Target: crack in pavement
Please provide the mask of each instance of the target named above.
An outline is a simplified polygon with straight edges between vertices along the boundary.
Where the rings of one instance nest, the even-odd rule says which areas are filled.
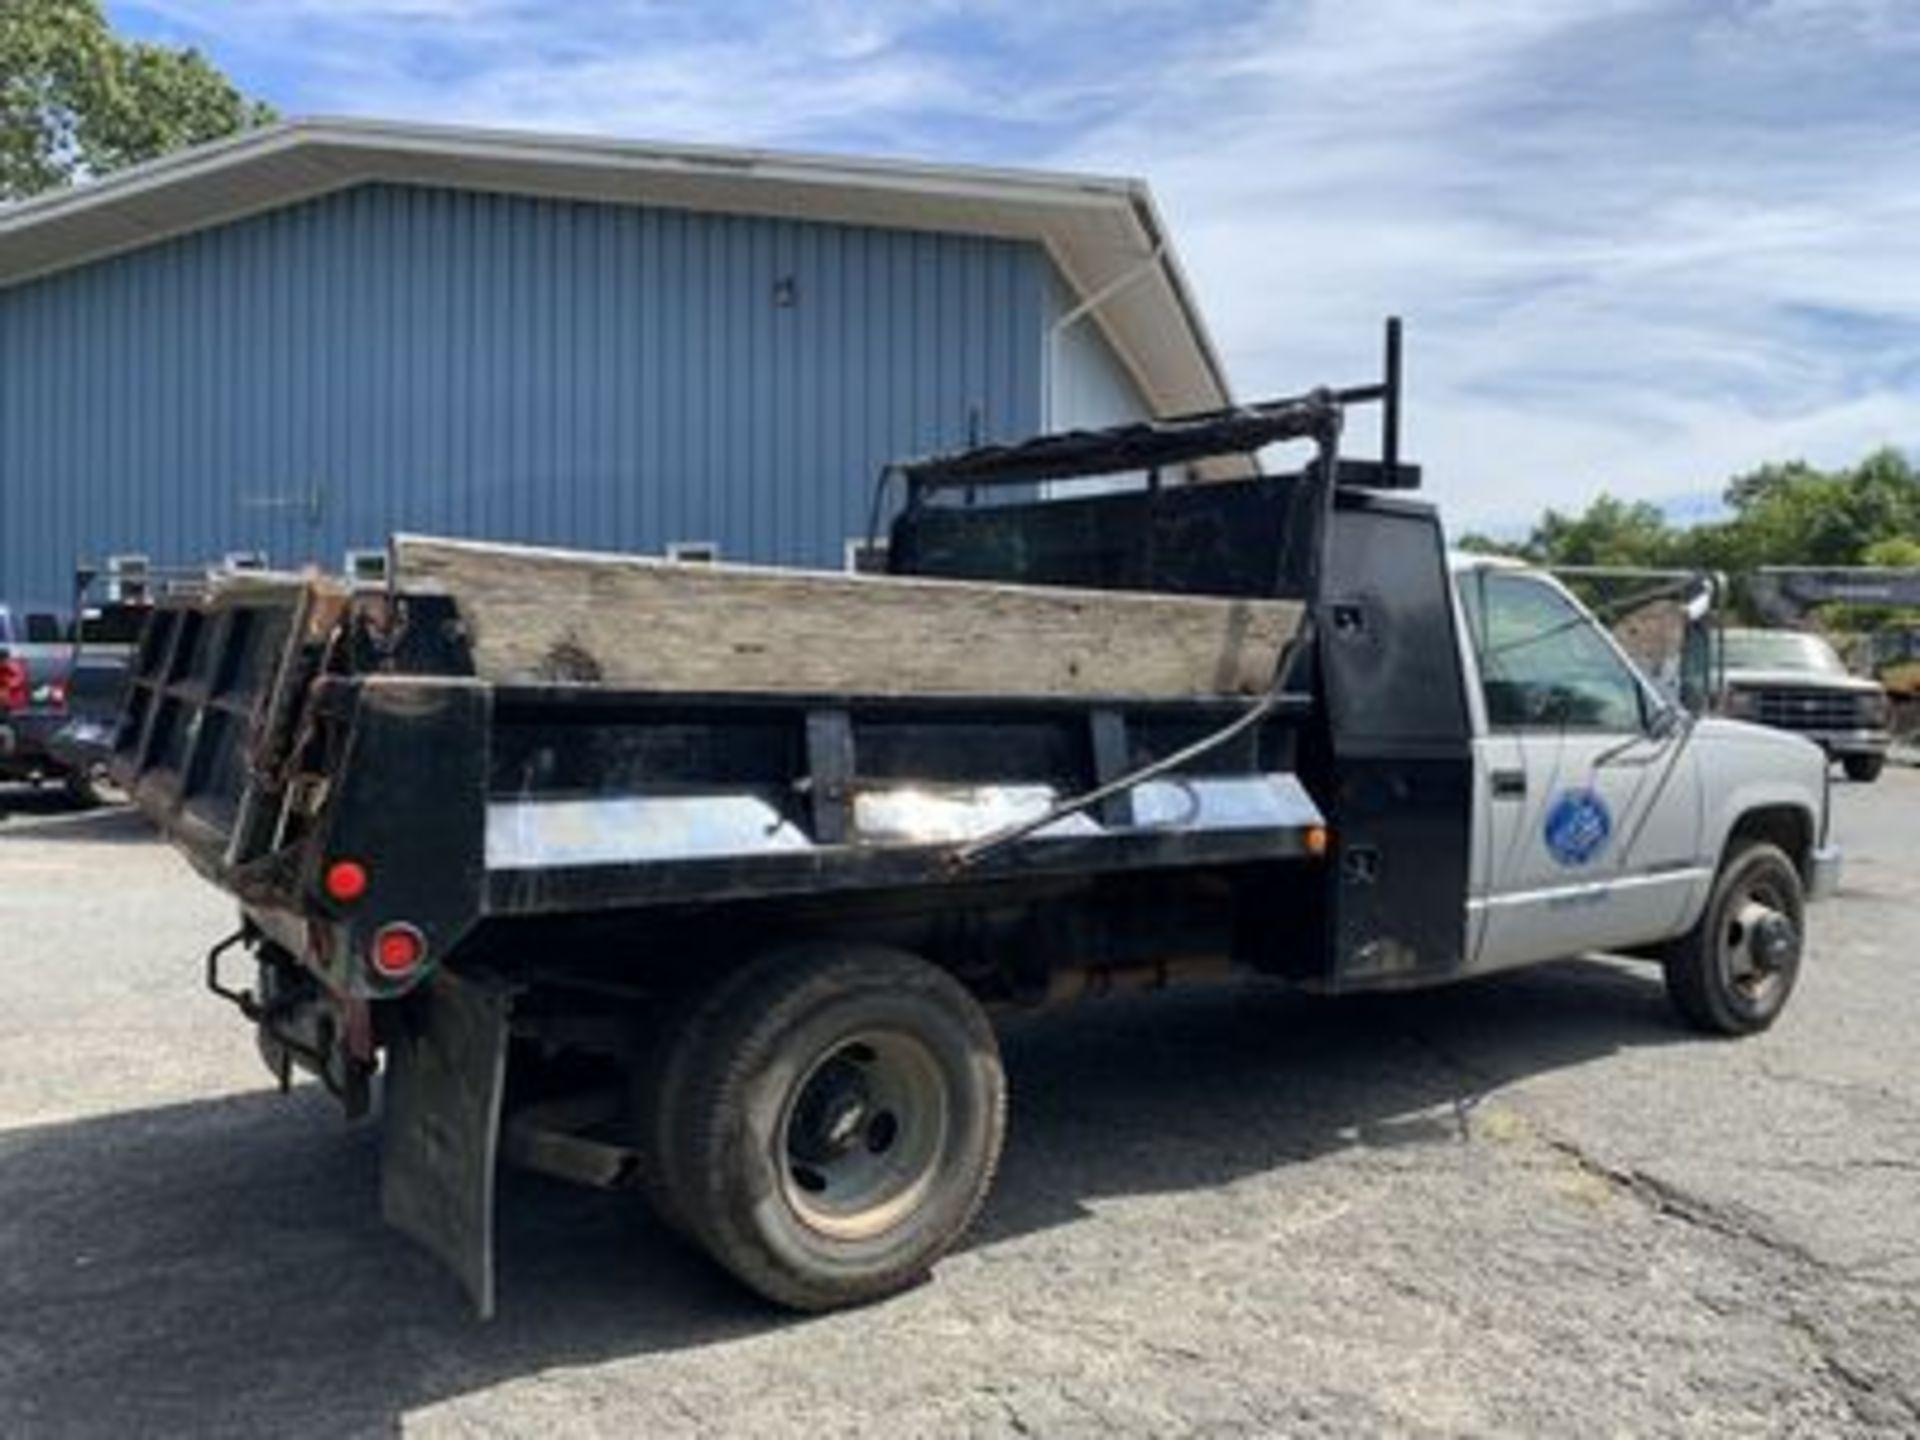
[[[1787,1267],[1785,1283],[1802,1292],[1778,1313],[1781,1321],[1810,1345],[1819,1372],[1861,1423],[1885,1427],[1891,1418],[1908,1433],[1920,1422],[1920,1396],[1900,1378],[1876,1373],[1847,1355],[1848,1346],[1817,1313],[1822,1298],[1814,1290],[1840,1291],[1843,1287],[1884,1289],[1896,1295],[1905,1309],[1914,1310],[1911,1286],[1879,1284],[1853,1267],[1836,1264],[1776,1230],[1758,1212],[1715,1200],[1637,1166],[1619,1166],[1600,1158],[1573,1138],[1550,1130],[1529,1108],[1507,1103],[1535,1141],[1611,1190],[1628,1197],[1656,1215],[1759,1252]],[[1410,1028],[1410,1038],[1450,1069],[1474,1083],[1476,1092],[1452,1102],[1463,1122],[1504,1080],[1461,1056],[1429,1034]],[[1919,1170],[1912,1162],[1890,1158],[1886,1169]],[[1827,1309],[1836,1309],[1843,1296],[1833,1295]]]
[[[1888,1423],[1889,1415],[1904,1422],[1920,1422],[1920,1401],[1897,1382],[1887,1382],[1844,1359],[1842,1343],[1828,1333],[1827,1328],[1816,1318],[1791,1309],[1785,1314],[1788,1325],[1803,1336],[1813,1350],[1815,1362],[1830,1380],[1859,1421],[1876,1426]],[[1902,1423],[1902,1432],[1911,1433],[1911,1423]]]
[[[1787,1263],[1826,1289],[1872,1284],[1847,1267],[1838,1266],[1779,1233],[1751,1211],[1712,1200],[1638,1167],[1618,1167],[1599,1159],[1571,1139],[1546,1132],[1527,1116],[1540,1142],[1587,1174],[1646,1206],[1655,1214],[1756,1249]],[[1920,1397],[1897,1377],[1875,1374],[1847,1356],[1848,1344],[1814,1313],[1791,1304],[1781,1312],[1781,1320],[1810,1344],[1814,1361],[1861,1422],[1884,1426],[1890,1413],[1900,1419],[1904,1428],[1920,1420]],[[1807,1293],[1801,1300],[1817,1307],[1818,1297]],[[1896,1287],[1903,1299],[1909,1293],[1907,1287]],[[1799,1287],[1807,1291],[1813,1287],[1803,1279]]]
[[[1714,1201],[1638,1167],[1620,1167],[1601,1160],[1572,1139],[1548,1132],[1531,1116],[1527,1118],[1541,1144],[1573,1162],[1581,1170],[1640,1201],[1654,1212],[1733,1240],[1753,1244],[1792,1262],[1832,1274],[1842,1273],[1826,1260],[1769,1227],[1760,1216],[1742,1207]]]

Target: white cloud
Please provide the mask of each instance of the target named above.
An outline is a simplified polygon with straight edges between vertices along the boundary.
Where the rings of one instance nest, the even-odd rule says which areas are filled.
[[[1366,372],[1376,317],[1392,309],[1410,316],[1410,440],[1457,519],[1482,525],[1524,519],[1546,502],[1576,507],[1602,487],[1650,499],[1714,489],[1730,472],[1788,454],[1836,462],[1920,434],[1920,288],[1913,283],[1920,228],[1920,91],[1902,114],[1874,99],[1876,84],[1910,88],[1886,56],[1920,34],[1920,14],[1878,5],[1839,6],[1702,7],[1693,17],[1674,5],[1277,4],[1211,49],[1184,57],[1169,85],[1122,121],[1072,141],[1057,158],[1152,176],[1242,389],[1254,392]]]
[[[1545,502],[1577,507],[1601,487],[1651,499],[1715,489],[1734,470],[1798,453],[1828,463],[1920,436],[1920,90],[1912,82],[1920,19],[1913,0],[1229,0],[1202,8],[1177,0],[877,0],[539,5],[523,0],[293,0],[273,5],[153,0],[139,7],[242,69],[271,75],[287,108],[1070,167],[1146,175],[1154,184],[1243,395],[1368,374],[1381,315],[1402,312],[1411,323],[1409,440],[1459,522],[1523,522]]]

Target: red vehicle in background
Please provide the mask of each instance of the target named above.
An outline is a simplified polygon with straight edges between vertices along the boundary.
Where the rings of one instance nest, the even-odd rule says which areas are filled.
[[[62,786],[76,806],[100,804],[113,718],[120,703],[133,648],[152,606],[146,596],[88,605],[83,601],[71,609],[42,604],[0,605],[0,782]]]

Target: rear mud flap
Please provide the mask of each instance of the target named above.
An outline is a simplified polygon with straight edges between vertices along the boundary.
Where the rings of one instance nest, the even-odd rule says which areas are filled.
[[[384,1220],[418,1242],[450,1269],[470,1295],[482,1319],[490,1319],[496,1309],[493,1244],[496,1168],[508,1044],[511,991],[442,971],[410,1001],[404,1031],[388,1045],[381,1185]]]

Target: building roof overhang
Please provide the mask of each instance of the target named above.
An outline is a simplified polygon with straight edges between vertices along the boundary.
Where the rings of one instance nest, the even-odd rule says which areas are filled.
[[[307,119],[277,123],[0,209],[0,289],[360,184],[388,183],[1002,238],[1042,245],[1078,298],[1079,323],[1098,323],[1157,416],[1217,408],[1232,402],[1228,381],[1147,184],[1136,179],[893,161],[344,119]]]

